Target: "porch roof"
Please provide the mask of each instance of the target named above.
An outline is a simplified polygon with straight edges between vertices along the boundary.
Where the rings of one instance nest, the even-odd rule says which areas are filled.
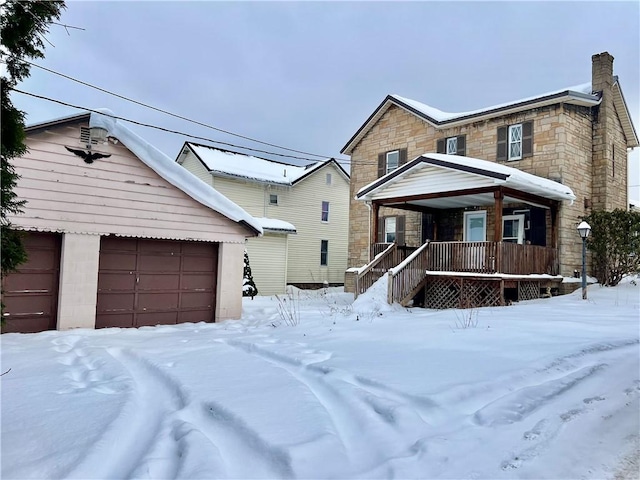
[[[502,164],[469,157],[431,153],[426,153],[360,189],[355,199],[373,201],[381,205],[410,206],[441,209],[489,205],[494,204],[494,192],[499,190],[503,192],[505,202],[513,203],[522,202],[549,208],[552,202],[563,201],[574,201],[576,197],[569,187],[558,182],[537,176]]]

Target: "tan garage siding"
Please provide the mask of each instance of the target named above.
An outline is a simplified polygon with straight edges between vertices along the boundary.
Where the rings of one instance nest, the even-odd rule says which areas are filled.
[[[27,141],[29,152],[15,164],[17,172],[21,177],[15,190],[20,198],[28,201],[28,207],[24,214],[11,218],[15,226],[27,229],[121,235],[127,236],[226,242],[244,242],[247,231],[244,227],[211,210],[170,184],[139,160],[125,146],[109,144],[93,146],[94,151],[112,155],[108,158],[97,159],[93,164],[87,164],[79,157],[67,151],[64,147],[83,148],[79,141],[81,124],[57,126],[39,133],[31,133]]]
[[[247,240],[247,250],[252,271],[252,275],[257,287],[260,295],[269,295],[285,293],[286,281],[287,247],[287,236],[266,233],[262,238],[251,238]]]

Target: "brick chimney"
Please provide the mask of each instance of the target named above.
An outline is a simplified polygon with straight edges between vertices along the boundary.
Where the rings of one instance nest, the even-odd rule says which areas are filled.
[[[592,135],[592,210],[611,210],[610,200],[612,192],[607,191],[613,187],[609,179],[614,149],[613,142],[613,134],[615,127],[615,113],[612,96],[613,74],[613,56],[606,52],[592,55],[592,92],[601,94],[601,104],[594,109],[594,117]]]

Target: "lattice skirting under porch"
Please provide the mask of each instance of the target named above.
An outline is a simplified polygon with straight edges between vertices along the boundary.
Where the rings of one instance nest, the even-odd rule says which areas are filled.
[[[540,297],[540,282],[536,281],[518,281],[518,299],[519,301],[536,299]]]
[[[502,288],[501,280],[443,276],[441,277],[434,277],[428,280],[425,289],[425,307],[436,309],[461,308],[473,308],[489,306],[499,306],[504,305],[504,298]]]

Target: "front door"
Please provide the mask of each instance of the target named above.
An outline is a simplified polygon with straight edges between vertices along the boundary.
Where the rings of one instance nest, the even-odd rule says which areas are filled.
[[[464,227],[463,238],[465,242],[471,242],[486,241],[486,227],[487,215],[486,211],[476,211],[472,212],[464,212]]]
[[[507,215],[503,216],[503,242],[522,244],[524,243],[524,228],[525,216],[521,214],[519,215]]]

